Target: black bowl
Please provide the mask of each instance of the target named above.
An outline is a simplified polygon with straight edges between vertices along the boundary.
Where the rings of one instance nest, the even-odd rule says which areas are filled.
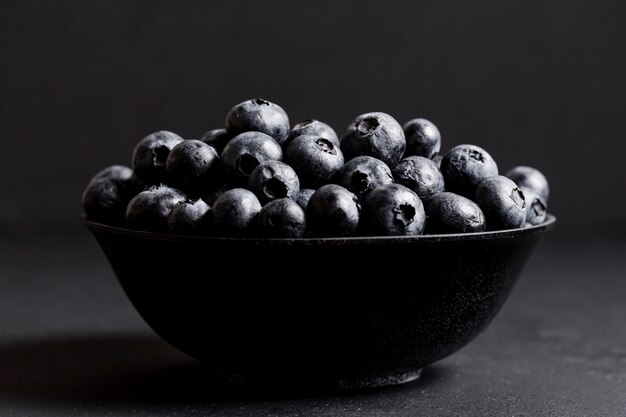
[[[372,237],[304,239],[239,239],[181,236],[143,232],[95,223],[82,216],[83,223],[95,236],[130,300],[142,317],[161,337],[180,350],[205,363],[218,375],[230,381],[273,386],[330,387],[369,387],[402,383],[416,378],[422,368],[462,348],[482,331],[502,307],[537,243],[556,221],[552,215],[540,226],[505,231],[409,237]]]

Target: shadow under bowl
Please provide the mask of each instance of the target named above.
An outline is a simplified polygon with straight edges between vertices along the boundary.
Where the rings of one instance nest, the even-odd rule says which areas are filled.
[[[136,231],[92,222],[83,215],[81,221],[94,235],[131,302],[150,327],[171,345],[208,365],[219,376],[231,382],[277,387],[358,388],[397,384],[417,378],[423,367],[447,356],[465,346],[487,326],[503,305],[536,245],[556,221],[552,215],[541,225],[506,231],[406,237],[368,237],[301,239],[241,239],[183,236]]]

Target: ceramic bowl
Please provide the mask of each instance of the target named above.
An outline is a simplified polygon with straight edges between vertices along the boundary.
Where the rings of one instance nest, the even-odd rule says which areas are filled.
[[[381,386],[406,382],[418,377],[422,368],[449,355],[463,347],[484,330],[506,301],[536,245],[556,221],[552,215],[541,225],[513,230],[463,234],[427,235],[412,237],[368,237],[301,239],[241,239],[183,236],[136,231],[92,222],[82,216],[82,223],[93,233],[132,304],[153,330],[173,346],[204,363],[217,375],[229,381],[275,386],[334,387],[348,388]]]

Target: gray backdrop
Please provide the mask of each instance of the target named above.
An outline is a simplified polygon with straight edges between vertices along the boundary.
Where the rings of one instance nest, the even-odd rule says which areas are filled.
[[[1,150],[0,233],[85,233],[78,222],[81,192],[93,173],[113,163],[129,164],[134,144],[151,131],[168,129],[190,139],[223,125],[225,114],[235,104],[248,98],[263,97],[284,106],[292,122],[317,117],[341,132],[354,116],[369,111],[385,111],[403,122],[416,116],[430,118],[442,131],[444,150],[459,143],[474,143],[491,152],[503,172],[521,163],[542,169],[552,185],[550,209],[560,220],[554,234],[565,237],[623,233],[626,229],[623,207],[626,200],[623,119],[626,112],[626,37],[622,25],[626,7],[621,1],[461,1],[297,1],[133,1],[3,1],[0,5],[0,104]]]

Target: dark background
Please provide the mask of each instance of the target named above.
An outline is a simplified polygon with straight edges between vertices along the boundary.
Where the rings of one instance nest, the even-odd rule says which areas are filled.
[[[626,301],[626,238],[626,182],[624,121],[626,117],[626,7],[625,1],[523,0],[339,1],[40,1],[0,0],[0,414],[18,417],[106,415],[359,416],[591,416],[626,416]],[[133,308],[96,241],[79,221],[81,194],[91,176],[110,164],[129,164],[135,143],[154,130],[168,129],[191,139],[222,125],[231,106],[253,97],[262,97],[284,106],[292,122],[315,117],[330,124],[340,133],[357,114],[383,110],[403,122],[415,117],[428,117],[442,130],[444,150],[461,143],[474,143],[492,153],[503,173],[515,165],[533,165],[545,173],[551,185],[550,211],[559,218],[529,261],[518,284],[490,326],[467,347],[428,367],[415,383],[376,391],[301,398],[238,398],[206,386],[207,374],[200,365],[159,338]]]
[[[415,117],[427,117],[441,129],[444,150],[460,143],[477,143],[493,155],[503,172],[518,164],[533,165],[545,173],[553,189],[549,209],[560,219],[553,236],[580,236],[618,234],[626,230],[624,153],[626,148],[623,132],[626,90],[626,35],[622,28],[626,7],[620,1],[463,1],[373,2],[136,1],[3,1],[0,6],[0,124],[2,135],[0,233],[85,233],[79,222],[81,192],[93,173],[110,164],[129,164],[133,147],[142,137],[156,130],[167,129],[195,139],[208,130],[223,126],[225,114],[235,103],[258,96],[281,104],[294,122],[313,117],[329,123],[340,133],[356,115],[369,111],[385,111],[403,122]]]

